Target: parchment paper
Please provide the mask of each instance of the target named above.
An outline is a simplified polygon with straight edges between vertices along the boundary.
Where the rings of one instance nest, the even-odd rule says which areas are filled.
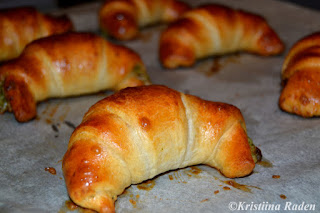
[[[280,56],[267,58],[243,53],[222,58],[215,62],[213,57],[202,60],[191,68],[170,71],[163,68],[158,61],[158,43],[159,33],[165,26],[152,27],[144,30],[140,38],[134,41],[121,43],[132,48],[141,55],[154,84],[163,84],[177,90],[195,95],[208,100],[230,103],[241,109],[247,124],[248,134],[263,153],[263,163],[257,165],[252,175],[244,178],[235,179],[236,183],[244,185],[234,187],[225,182],[229,180],[213,169],[203,165],[169,172],[161,175],[146,183],[129,187],[116,203],[116,212],[229,212],[235,208],[241,212],[269,212],[264,207],[273,207],[274,212],[290,212],[286,205],[305,207],[309,203],[316,213],[320,211],[319,187],[320,165],[320,118],[306,119],[280,111],[278,101],[280,93],[280,69],[286,53],[291,45],[303,36],[320,29],[320,13],[293,5],[271,0],[242,0],[188,1],[193,5],[211,2],[216,2],[257,13],[265,17],[286,44],[286,52]],[[61,170],[61,160],[66,150],[69,138],[75,126],[79,124],[84,114],[91,105],[112,92],[107,92],[94,95],[62,99],[53,99],[38,104],[38,118],[28,123],[18,123],[10,112],[0,116],[0,212],[68,212],[65,202],[69,200]],[[72,18],[78,31],[90,31],[98,33],[97,14],[100,2],[60,11],[52,11],[52,13],[66,13]],[[52,166],[56,171],[55,176],[44,169]],[[218,72],[213,69],[215,63],[219,64]]]

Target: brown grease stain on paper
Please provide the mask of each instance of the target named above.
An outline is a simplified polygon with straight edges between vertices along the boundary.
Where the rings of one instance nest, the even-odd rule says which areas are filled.
[[[197,71],[203,73],[207,76],[211,76],[217,73],[224,67],[228,64],[231,63],[239,63],[239,54],[235,53],[235,54],[224,56],[217,56],[212,59],[214,60],[208,61],[210,60],[205,60],[197,66]]]
[[[130,198],[129,201],[135,209],[137,207],[137,203],[139,203],[140,194],[139,196],[139,194],[137,195],[132,194],[128,189],[125,189],[121,195],[128,196],[128,194]]]
[[[246,192],[252,193],[251,188],[250,190],[250,186],[252,188],[260,189],[261,191],[261,188],[254,186],[240,184],[233,180],[230,180],[226,181],[222,181],[227,184],[228,184],[228,185],[240,190]]]
[[[50,105],[47,101],[45,104],[45,109],[40,113],[44,115],[45,114],[46,114],[50,106]]]
[[[129,200],[129,201],[133,206],[135,209],[136,205],[136,201],[132,199]]]
[[[61,122],[65,122],[64,121],[68,114],[70,110],[70,107],[68,106],[66,106],[63,111],[63,113],[64,114],[60,115],[59,119]]]
[[[205,199],[199,202],[202,203],[209,201],[208,197],[207,199]]]
[[[153,180],[148,180],[138,185],[137,186],[138,189],[143,190],[150,191],[155,185],[155,181]]]
[[[280,179],[280,175],[273,175],[272,178],[275,179]]]
[[[72,201],[71,200],[67,200],[58,212],[59,213],[66,213],[68,212],[77,210],[77,212],[82,213],[95,213],[95,211],[88,209],[83,208],[79,206]]]
[[[286,199],[287,197],[283,194],[281,194],[280,197],[282,199]]]
[[[55,175],[56,175],[56,171],[55,168],[51,167],[47,167],[46,166],[45,171],[48,171],[50,174]]]
[[[173,175],[169,175],[169,179],[171,180],[175,180],[174,179],[178,181],[178,183],[187,183],[187,182],[183,180],[179,171],[178,169],[177,171],[173,171],[172,174]]]
[[[56,103],[58,104],[54,104],[56,105],[50,109],[52,110],[49,112],[49,117],[51,117],[52,118],[56,113],[60,105],[60,103]]]
[[[190,173],[194,175],[197,175],[201,173],[203,171],[201,169],[195,166],[191,166],[190,168],[192,169],[188,171],[190,172]]]
[[[231,188],[226,186],[224,186],[223,189],[226,190],[231,190]]]
[[[41,120],[41,117],[45,116],[45,118],[44,119],[47,124],[52,124],[53,122],[53,118],[56,114],[61,104],[61,102],[55,103],[55,104],[47,102],[45,107],[43,111],[41,113],[42,116],[37,115],[36,120]],[[70,110],[70,105],[69,107],[68,105],[64,107],[63,110],[59,110],[63,113],[58,118],[60,122],[63,122],[67,116]]]
[[[272,168],[273,166],[273,164],[268,160],[264,159],[256,163],[259,165],[266,168]]]
[[[262,189],[256,186],[240,184],[238,183],[234,180],[220,180],[218,177],[214,177],[214,179],[220,181],[220,182],[228,185],[233,187],[234,188],[235,188],[242,191],[252,193],[252,189],[250,188],[254,188],[257,189],[262,190]],[[231,188],[227,186],[223,185],[219,185],[221,188],[222,186],[224,190],[231,190]],[[219,193],[219,190],[218,190],[214,192],[215,194]]]

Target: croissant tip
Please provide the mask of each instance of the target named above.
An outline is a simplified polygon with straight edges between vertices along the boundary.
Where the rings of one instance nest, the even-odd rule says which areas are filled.
[[[9,76],[4,80],[3,87],[3,96],[7,102],[8,108],[9,109],[13,111],[15,117],[18,122],[26,122],[33,119],[36,115],[36,103],[32,94],[28,86],[23,80],[19,79],[14,76]]]
[[[284,43],[281,40],[275,32],[270,28],[269,28],[259,41],[262,50],[260,54],[263,55],[268,56],[281,54],[284,51],[285,47]]]
[[[165,68],[173,69],[179,67],[187,67],[192,66],[195,62],[195,60],[194,51],[190,50],[190,48],[182,44],[180,45],[176,43],[178,42],[172,41],[162,41],[160,47],[160,60]]]
[[[100,213],[115,213],[115,209],[114,202],[112,199],[108,198],[103,198],[102,204],[100,208]]]
[[[100,25],[101,30],[105,32],[112,37],[118,40],[131,40],[137,37],[138,33],[138,27],[137,18],[134,9],[136,8],[132,4],[128,2],[114,1],[107,1],[100,9],[99,19]]]
[[[228,178],[236,178],[245,177],[249,175],[253,172],[255,165],[255,164],[252,159],[250,160],[244,161],[238,166],[242,168],[242,170],[237,169],[236,171],[235,171],[231,169],[224,168],[224,170],[221,170],[220,173],[224,176]]]

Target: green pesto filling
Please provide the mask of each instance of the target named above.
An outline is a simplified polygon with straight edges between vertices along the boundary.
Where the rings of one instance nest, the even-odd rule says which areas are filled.
[[[4,113],[6,111],[10,111],[10,105],[6,99],[5,96],[4,91],[4,87],[3,82],[0,82],[0,113]]]
[[[101,30],[100,33],[101,37],[108,38],[110,37],[109,33],[107,31],[103,30]]]
[[[250,146],[251,153],[254,161],[256,163],[260,161],[261,161],[262,157],[262,155],[261,150],[254,145],[252,140],[248,137],[248,142]]]
[[[152,84],[151,83],[150,79],[147,73],[146,72],[145,68],[140,64],[136,64],[132,69],[132,74],[133,74],[146,85]]]

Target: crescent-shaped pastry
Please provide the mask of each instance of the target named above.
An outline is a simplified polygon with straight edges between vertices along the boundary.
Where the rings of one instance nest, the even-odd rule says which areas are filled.
[[[182,14],[190,8],[187,4],[181,1],[175,0],[107,0],[100,9],[99,14],[99,21],[101,30],[114,38],[121,40],[129,40],[135,38],[138,34],[141,28],[159,23],[169,23],[177,19]]]
[[[239,109],[229,104],[206,101],[194,96],[184,94],[164,86],[152,85],[126,88],[100,101],[91,107],[84,117],[82,122],[75,130],[71,136],[66,154],[63,159],[63,170],[67,188],[71,199],[80,206],[102,212],[115,212],[114,203],[119,195],[130,185],[139,183],[166,171],[198,164],[204,164],[215,168],[228,178],[242,177],[248,175],[252,172],[259,157],[259,153],[246,134],[246,128],[244,120]]]
[[[61,16],[57,17],[44,14],[41,13],[34,8],[30,7],[20,7],[18,8],[4,9],[0,10],[0,61],[8,60],[19,56],[27,44],[34,40],[51,35],[63,33],[72,30],[73,28],[72,22],[70,20],[67,16]]]
[[[281,109],[287,112],[306,117],[320,116],[320,31],[306,36],[295,43],[289,51],[283,64],[282,71],[282,76],[283,88],[279,100],[279,104]]]
[[[284,45],[274,30],[272,29],[264,18],[258,15],[241,10],[236,10],[225,6],[214,4],[208,4],[193,9],[186,12],[176,21],[169,25],[167,29],[162,32],[160,40],[160,60],[164,67],[169,68],[174,68],[182,66],[186,67],[191,66],[199,59],[214,55],[220,55],[237,52],[244,51],[264,56],[276,55],[283,51]]]
[[[0,68],[0,112],[9,111],[13,111],[16,119],[21,122],[28,121],[36,116],[36,103],[49,98],[55,98],[87,94],[109,89],[114,90],[118,90],[130,86],[135,86],[149,84],[149,82],[145,67],[139,55],[130,49],[125,47],[113,44],[94,34],[88,33],[79,33],[72,32],[68,33],[55,35],[37,40],[27,45],[22,54],[17,58],[4,64]]]

